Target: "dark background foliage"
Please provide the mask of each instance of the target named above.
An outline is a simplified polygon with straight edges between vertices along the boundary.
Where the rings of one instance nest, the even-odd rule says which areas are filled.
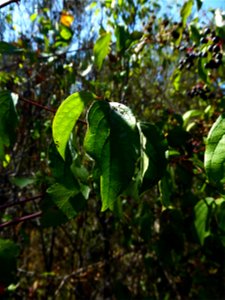
[[[210,165],[204,166],[205,147],[210,128],[225,108],[224,87],[224,45],[225,21],[219,11],[203,11],[201,1],[189,1],[167,6],[159,1],[138,0],[98,1],[24,1],[13,3],[0,9],[0,161],[0,299],[80,299],[223,299],[225,295],[224,287],[225,215],[223,183],[224,173],[223,168],[212,172]],[[91,118],[91,109],[86,106],[72,132],[66,151],[64,160],[57,151],[58,145],[52,139],[52,121],[63,100],[73,93],[82,91],[95,94],[100,101],[95,105],[109,107],[110,102],[118,102],[130,108],[140,125],[146,153],[150,162],[140,187],[139,161],[134,165],[131,173],[123,174],[121,182],[133,179],[132,184],[115,199],[111,210],[102,211],[99,175],[103,171],[89,159],[93,151],[83,146],[87,129],[87,114]],[[113,149],[128,147],[116,136],[125,123],[112,117],[106,120],[117,129],[112,136]],[[127,156],[117,160],[123,164]],[[104,168],[104,160],[96,162]],[[129,132],[132,142],[134,132]]]

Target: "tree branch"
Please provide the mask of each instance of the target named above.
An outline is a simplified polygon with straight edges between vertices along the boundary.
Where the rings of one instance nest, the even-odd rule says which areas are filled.
[[[48,111],[53,112],[51,113],[56,113],[56,110],[40,104],[32,100],[26,98],[20,95],[19,96],[19,100],[20,100],[27,103],[35,106],[45,110]]]
[[[13,219],[15,220],[10,221],[0,224],[0,229],[2,229],[2,228],[18,224],[18,223],[33,219],[34,219],[41,216],[42,214],[42,212],[40,211],[29,215],[28,215],[21,217]]]
[[[13,3],[19,4],[20,0],[10,0],[8,1],[7,1],[2,4],[0,4],[0,9],[4,7]]]

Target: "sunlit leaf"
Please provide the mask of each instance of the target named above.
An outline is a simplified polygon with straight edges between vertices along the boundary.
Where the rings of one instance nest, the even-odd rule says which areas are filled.
[[[35,21],[38,15],[37,13],[33,13],[30,17],[30,19],[33,23]]]
[[[54,118],[52,127],[53,133],[53,138],[59,153],[65,160],[65,151],[68,140],[73,128],[75,125],[83,110],[88,103],[97,98],[94,94],[87,92],[78,92],[71,95],[64,101],[62,103],[58,109]]]
[[[185,26],[188,18],[191,13],[194,2],[193,4],[193,0],[189,0],[185,2],[181,9],[180,13],[183,26]]]
[[[64,26],[62,26],[62,29],[60,31],[60,35],[63,39],[67,41],[68,40],[70,40],[73,34],[74,33],[70,30],[71,29]]]
[[[88,130],[85,139],[85,147],[89,155],[95,160],[100,171],[100,186],[102,202],[102,212],[108,208],[113,209],[113,205],[118,197],[127,187],[131,181],[134,173],[139,151],[139,136],[136,125],[136,120],[129,108],[121,104],[113,102],[109,103],[105,101],[93,103],[88,114]]]
[[[216,121],[213,125],[208,135],[206,142],[205,158],[204,159],[205,167],[208,178],[211,183],[220,188],[224,189],[225,183],[225,150],[224,152],[225,146],[225,114],[222,114]]]
[[[5,159],[5,147],[9,147],[14,141],[15,137],[15,133],[16,127],[18,120],[17,113],[16,113],[12,98],[10,93],[6,91],[1,91],[3,92],[0,92],[0,140],[0,160],[4,161]]]
[[[190,110],[184,113],[182,117],[183,119],[183,128],[187,128],[187,126],[190,120],[193,118],[201,116],[203,113],[203,112],[199,110],[193,109],[194,110]]]
[[[178,91],[180,87],[180,84],[181,74],[180,70],[176,70],[172,76],[172,80],[175,91]]]
[[[108,33],[110,32],[102,34],[102,35],[96,42],[94,46],[94,51],[95,63],[98,69],[100,70],[102,66],[103,62],[105,58],[108,54],[110,50],[111,34],[112,33]]]

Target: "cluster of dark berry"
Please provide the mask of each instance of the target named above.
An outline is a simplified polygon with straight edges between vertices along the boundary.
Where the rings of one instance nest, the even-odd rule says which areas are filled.
[[[199,84],[198,84],[193,87],[192,87],[191,91],[188,91],[188,96],[192,97],[199,96],[203,99],[206,100],[213,97],[213,93],[210,90],[207,85]]]
[[[178,67],[181,71],[184,67],[188,70],[194,65],[195,60],[197,57],[197,53],[193,51],[193,50],[192,46],[191,48],[180,47],[179,49],[180,51],[187,50],[185,57],[185,58],[179,60],[179,64]]]
[[[183,58],[179,61],[179,65],[178,67],[180,70],[184,68],[188,70],[193,66],[197,58],[208,58],[208,61],[204,64],[205,68],[210,69],[218,68],[221,65],[223,56],[222,51],[222,46],[220,38],[215,34],[215,32],[210,30],[210,28],[205,28],[202,33],[202,35],[198,49],[196,45],[194,44],[190,47],[180,46],[179,49],[181,51],[186,51],[185,58]]]
[[[220,38],[217,36],[216,36],[215,32],[211,32],[209,28],[206,28],[204,31],[205,37],[202,37],[200,41],[203,44],[209,44],[205,50],[204,49],[205,57],[209,56],[206,54],[210,53],[210,60],[205,64],[205,68],[212,69],[217,68],[221,65],[222,61],[223,54],[222,53],[222,47]]]

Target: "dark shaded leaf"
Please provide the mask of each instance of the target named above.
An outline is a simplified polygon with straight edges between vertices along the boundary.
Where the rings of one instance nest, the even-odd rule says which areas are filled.
[[[13,241],[4,239],[0,239],[0,283],[4,283],[4,284],[8,285],[14,282],[15,281],[16,267],[16,260],[19,253],[19,249],[18,247]]]
[[[117,198],[128,186],[135,172],[135,167],[139,153],[139,136],[136,125],[136,120],[129,108],[122,104],[111,102],[95,102],[90,109],[88,115],[88,130],[85,139],[85,147],[89,155],[95,160],[100,171],[100,186],[102,202],[102,212],[108,208],[113,209],[113,205]]]

